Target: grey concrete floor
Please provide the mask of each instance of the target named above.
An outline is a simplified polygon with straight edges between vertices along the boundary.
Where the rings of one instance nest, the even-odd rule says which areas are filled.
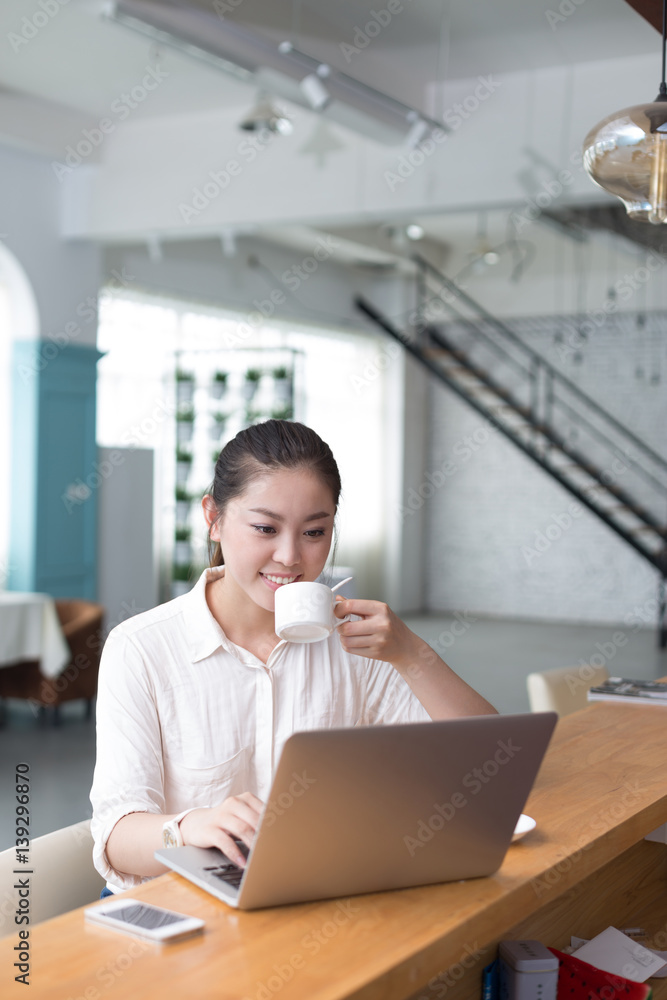
[[[667,674],[667,650],[658,650],[655,629],[633,630],[626,626],[595,626],[446,617],[438,616],[405,616],[406,623],[436,649],[455,671],[480,692],[502,713],[529,711],[525,679],[530,672],[589,662],[592,656],[603,657],[611,675],[651,679]],[[89,796],[95,757],[95,722],[85,719],[84,702],[63,706],[61,725],[41,724],[27,705],[11,700],[5,726],[0,729],[0,850],[13,846],[15,817],[14,778],[17,763],[27,763],[30,767],[32,836],[38,836],[91,816]]]

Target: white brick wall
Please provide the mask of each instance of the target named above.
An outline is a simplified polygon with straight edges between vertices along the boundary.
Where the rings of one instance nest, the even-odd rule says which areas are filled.
[[[426,522],[425,560],[429,611],[465,609],[487,615],[585,622],[628,622],[639,607],[647,623],[654,623],[658,573],[586,508],[571,507],[575,499],[502,436],[489,432],[481,417],[435,380],[430,381],[431,440],[428,452],[430,464],[421,482],[405,485],[404,504],[418,506],[421,491]],[[610,325],[589,339],[581,365],[563,362],[563,370],[662,455],[667,455],[665,436],[667,421],[665,315],[652,317],[657,326],[649,324],[643,343],[646,357],[651,336],[656,371],[663,366],[659,385],[636,379],[636,336],[625,322]],[[524,328],[524,339],[557,364],[549,332],[528,334]],[[444,483],[434,490],[427,473]],[[667,509],[667,495],[661,509],[663,520]],[[437,477],[436,471],[445,469],[446,476]]]

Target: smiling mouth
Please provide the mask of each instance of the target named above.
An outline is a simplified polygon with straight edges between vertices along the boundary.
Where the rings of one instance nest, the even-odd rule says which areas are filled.
[[[272,583],[279,585],[286,585],[294,582],[299,579],[301,574],[290,576],[282,576],[272,575],[264,573],[260,573],[261,576]]]

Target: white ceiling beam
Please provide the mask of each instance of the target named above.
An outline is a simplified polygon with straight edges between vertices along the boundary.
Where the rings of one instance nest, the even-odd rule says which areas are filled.
[[[84,129],[90,125],[90,117],[71,109],[44,100],[0,88],[0,143],[51,159],[63,159],[67,154],[67,145],[73,138],[81,139]],[[87,162],[97,162],[99,158],[97,149],[93,149]]]

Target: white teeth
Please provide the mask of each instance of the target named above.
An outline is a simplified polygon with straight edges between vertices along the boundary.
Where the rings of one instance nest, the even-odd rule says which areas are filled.
[[[280,577],[274,576],[267,574],[263,574],[265,578],[272,582],[281,585],[288,584],[292,582],[298,578],[296,576],[290,577]]]

